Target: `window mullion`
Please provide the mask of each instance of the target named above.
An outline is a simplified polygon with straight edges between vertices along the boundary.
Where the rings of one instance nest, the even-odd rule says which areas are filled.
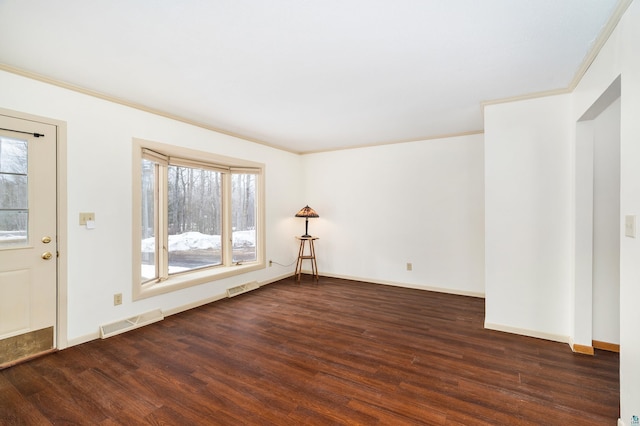
[[[232,237],[233,239],[232,224],[232,210],[231,175],[228,173],[223,173],[222,178],[223,178],[222,211],[223,216],[222,220],[223,224],[222,234],[223,248],[223,261],[225,266],[231,266],[233,258],[233,244]]]
[[[165,165],[159,165],[158,182],[158,230],[157,251],[158,255],[157,264],[157,276],[160,282],[168,279],[168,167]]]

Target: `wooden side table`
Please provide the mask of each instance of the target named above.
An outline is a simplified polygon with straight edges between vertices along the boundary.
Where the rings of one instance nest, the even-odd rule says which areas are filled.
[[[298,282],[300,281],[302,270],[302,262],[306,259],[311,260],[312,276],[318,281],[319,279],[316,258],[314,245],[314,241],[320,238],[311,236],[309,237],[296,237],[300,242],[300,244],[298,256],[295,273],[295,277]],[[308,242],[309,248],[309,254],[305,256],[305,246]]]

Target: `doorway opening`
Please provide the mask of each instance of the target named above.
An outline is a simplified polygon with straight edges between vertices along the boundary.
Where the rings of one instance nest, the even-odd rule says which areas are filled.
[[[581,346],[615,351],[619,351],[620,297],[620,236],[621,232],[620,213],[620,142],[621,80],[620,75],[576,123],[575,182],[575,296],[574,341]]]

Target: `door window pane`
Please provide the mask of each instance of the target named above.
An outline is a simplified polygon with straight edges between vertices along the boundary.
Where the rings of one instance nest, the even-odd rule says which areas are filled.
[[[17,175],[0,173],[0,210],[4,211],[11,210],[28,210],[28,196],[27,175]]]
[[[233,246],[233,262],[257,261],[256,248],[256,175],[252,174],[232,174],[232,212]]]
[[[27,153],[28,144],[27,140],[16,139],[4,137],[0,137],[0,173],[11,173],[15,174],[26,175],[28,170]]]
[[[26,140],[0,137],[0,247],[27,245],[28,229],[28,145]]]
[[[176,273],[199,268],[213,266],[222,264],[221,236],[222,230],[222,173],[210,170],[179,166],[168,166],[168,252],[169,274]]]

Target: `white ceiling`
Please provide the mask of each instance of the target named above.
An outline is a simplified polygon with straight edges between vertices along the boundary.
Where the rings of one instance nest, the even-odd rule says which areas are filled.
[[[420,139],[483,130],[481,102],[568,87],[616,8],[617,0],[159,0],[0,0],[0,63],[137,104],[227,132],[295,152],[309,152]]]

